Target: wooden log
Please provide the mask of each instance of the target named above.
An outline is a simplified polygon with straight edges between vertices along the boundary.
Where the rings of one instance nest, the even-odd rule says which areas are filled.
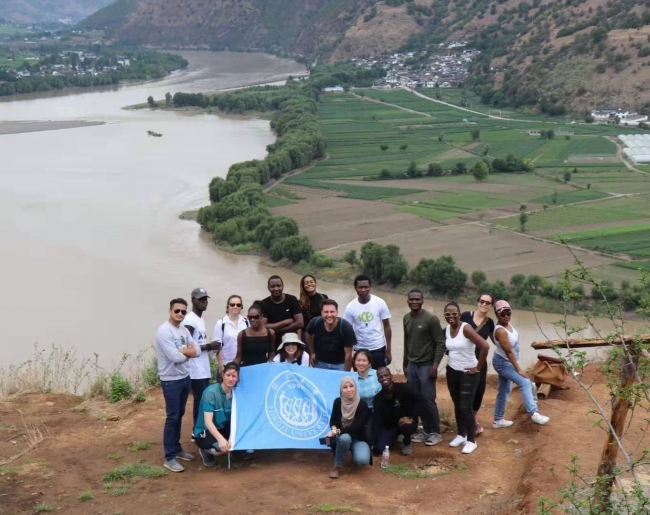
[[[551,385],[546,383],[541,383],[537,390],[538,399],[547,399],[551,391]]]
[[[566,348],[568,343],[569,348],[583,348],[598,347],[614,345],[620,345],[622,340],[618,337],[611,343],[603,339],[571,338],[565,341],[563,340],[537,341],[532,343],[531,347],[536,350],[545,349],[550,349],[556,346]],[[650,343],[650,335],[642,335],[638,336],[627,335],[623,338],[627,344],[638,338],[645,343]]]

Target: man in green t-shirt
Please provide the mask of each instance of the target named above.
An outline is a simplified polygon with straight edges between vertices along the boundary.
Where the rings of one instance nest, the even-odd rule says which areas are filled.
[[[431,446],[441,442],[440,423],[438,408],[436,402],[436,383],[439,365],[444,355],[445,349],[445,336],[438,318],[423,309],[423,293],[417,289],[413,289],[408,293],[407,302],[411,311],[403,317],[404,337],[404,348],[403,369],[408,383],[416,394],[420,397],[418,410],[423,426],[423,432],[415,435],[412,440]]]

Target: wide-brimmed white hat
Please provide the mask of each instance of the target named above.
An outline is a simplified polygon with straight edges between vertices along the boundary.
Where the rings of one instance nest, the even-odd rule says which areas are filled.
[[[281,342],[277,350],[279,351],[286,345],[292,343],[299,345],[301,345],[304,349],[305,345],[301,340],[296,333],[287,333],[282,336]]]

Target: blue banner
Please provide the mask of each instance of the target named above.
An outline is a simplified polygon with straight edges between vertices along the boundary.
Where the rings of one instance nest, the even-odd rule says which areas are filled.
[[[283,449],[326,449],[318,442],[330,429],[329,420],[334,399],[340,396],[339,389],[341,378],[347,375],[357,378],[355,373],[318,369],[284,363],[272,363],[241,368],[240,381],[234,391],[231,426],[231,441],[234,450]]]

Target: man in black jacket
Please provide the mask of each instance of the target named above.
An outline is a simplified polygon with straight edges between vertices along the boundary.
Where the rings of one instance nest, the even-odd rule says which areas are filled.
[[[409,456],[412,452],[411,436],[417,431],[417,418],[415,412],[418,401],[417,396],[406,383],[394,383],[390,370],[384,366],[377,370],[378,380],[382,387],[381,391],[374,396],[374,428],[376,435],[374,450],[375,455],[381,455],[384,449],[392,443],[400,434],[404,436],[402,453]]]

